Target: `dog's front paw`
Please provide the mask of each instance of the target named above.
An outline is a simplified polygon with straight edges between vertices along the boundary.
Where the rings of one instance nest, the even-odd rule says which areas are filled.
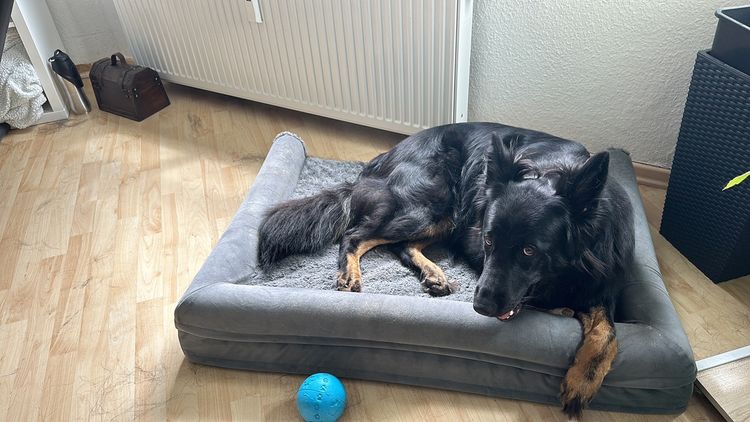
[[[571,419],[580,420],[582,412],[593,398],[599,389],[603,378],[607,371],[601,371],[599,367],[600,362],[595,358],[590,359],[578,359],[573,366],[569,368],[561,385],[561,400],[563,412]]]
[[[565,307],[561,308],[556,308],[548,310],[547,312],[551,314],[571,318],[575,316],[575,311],[569,308]]]
[[[586,398],[580,391],[574,388],[570,388],[567,382],[563,382],[561,399],[563,408],[562,409],[569,419],[576,420],[580,420],[583,411],[585,407],[591,399],[590,397]]]
[[[435,272],[436,273],[431,273],[423,274],[421,284],[424,291],[429,293],[432,296],[445,296],[455,292],[458,288],[457,284],[448,281],[444,274]]]
[[[361,292],[361,275],[357,273],[351,272],[339,272],[337,276],[337,290],[340,291]]]

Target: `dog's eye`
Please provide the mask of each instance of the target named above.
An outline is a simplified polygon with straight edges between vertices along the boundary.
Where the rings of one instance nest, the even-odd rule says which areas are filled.
[[[535,255],[536,251],[536,250],[533,246],[529,245],[525,245],[522,251],[525,256],[530,256],[528,257]]]
[[[492,240],[489,236],[485,236],[484,239],[484,241],[485,245],[490,246],[492,246]]]

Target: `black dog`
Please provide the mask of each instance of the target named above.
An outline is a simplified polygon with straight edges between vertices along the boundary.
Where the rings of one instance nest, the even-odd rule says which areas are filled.
[[[583,326],[584,338],[560,388],[563,410],[575,417],[596,394],[618,351],[613,322],[615,296],[618,289],[618,277],[632,258],[634,243],[632,209],[626,194],[616,182],[607,179],[609,155],[606,151],[591,156],[582,145],[543,133],[488,123],[470,123],[441,126],[417,133],[368,163],[355,183],[345,184],[312,197],[286,202],[271,210],[260,228],[259,261],[262,266],[291,254],[314,251],[340,240],[338,290],[361,291],[360,257],[375,246],[387,244],[404,264],[421,272],[423,288],[433,295],[447,295],[455,290],[440,268],[422,254],[422,249],[433,242],[443,242],[481,272],[473,303],[476,312],[505,321],[517,316],[524,305],[547,309],[571,308]]]

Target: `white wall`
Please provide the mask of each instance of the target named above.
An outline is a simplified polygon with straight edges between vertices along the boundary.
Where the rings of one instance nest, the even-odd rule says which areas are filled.
[[[112,0],[46,0],[64,45],[63,50],[70,55],[74,62],[79,64],[90,63],[119,51],[126,55],[131,55],[130,51]]]
[[[579,0],[475,0],[469,108],[469,119],[476,121],[494,121],[541,130],[580,141],[595,151],[614,145],[627,149],[637,161],[669,166],[677,136],[694,60],[698,50],[709,48],[717,21],[713,14],[716,7],[749,3],[749,0],[601,0],[596,2]],[[89,63],[117,51],[130,52],[111,0],[47,0],[66,49],[77,63]]]
[[[714,12],[717,7],[750,3],[746,0],[725,1],[707,0],[609,0],[595,1],[475,0],[469,108],[469,119],[475,121],[495,121],[544,131],[583,142],[594,151],[615,145],[629,150],[634,160],[665,166],[670,166],[696,53],[711,46],[716,24]]]

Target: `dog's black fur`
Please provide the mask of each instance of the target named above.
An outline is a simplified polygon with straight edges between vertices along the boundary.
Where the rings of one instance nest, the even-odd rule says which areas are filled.
[[[570,308],[579,315],[588,315],[595,309],[602,310],[614,340],[614,299],[618,289],[617,275],[627,267],[632,258],[634,242],[632,209],[627,196],[615,180],[608,180],[609,152],[591,155],[582,145],[547,134],[493,123],[465,123],[437,127],[417,133],[366,164],[357,180],[308,198],[286,202],[271,210],[260,228],[259,261],[263,266],[291,254],[311,252],[340,240],[339,290],[360,290],[358,257],[374,244],[387,244],[404,262],[423,269],[425,289],[434,294],[449,294],[453,289],[439,270],[427,276],[412,247],[438,241],[445,242],[454,253],[462,255],[480,274],[473,308],[482,315],[508,320],[517,315],[523,305],[545,308]],[[582,396],[566,403],[564,382],[563,400],[567,414],[576,415],[591,397]],[[602,356],[587,356],[594,361],[580,364],[598,364]]]

